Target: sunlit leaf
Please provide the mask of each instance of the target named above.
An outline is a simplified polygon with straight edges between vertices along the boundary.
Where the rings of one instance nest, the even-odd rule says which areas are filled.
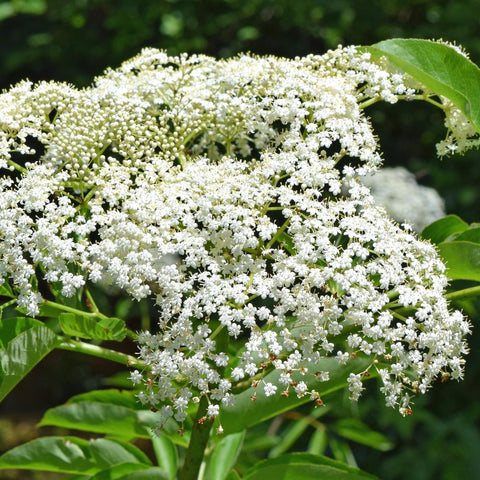
[[[159,467],[166,472],[168,480],[174,480],[176,476],[178,458],[176,446],[170,438],[164,434],[160,435],[152,433],[151,438],[154,451],[157,461]]]
[[[480,244],[467,241],[456,241],[443,242],[438,245],[439,252],[446,264],[447,268],[447,276],[452,280],[469,280],[480,281]]]
[[[87,315],[84,316],[71,313],[63,313],[59,315],[59,325],[63,332],[68,335],[82,338],[98,340],[111,340],[122,341],[126,335],[126,326],[124,320],[116,318],[98,318]]]
[[[90,401],[83,401],[59,406],[47,410],[38,426],[55,426],[103,434],[115,435],[120,437],[129,438],[150,438],[149,431],[149,427],[155,427],[155,416],[153,412],[148,412],[152,415],[144,416],[141,422],[138,411],[122,406],[108,404]]]
[[[245,431],[231,434],[224,437],[215,448],[209,463],[209,473],[208,478],[212,480],[225,480],[236,462],[242,447],[245,435]]]
[[[32,369],[38,363],[60,343],[61,339],[50,329],[42,325],[36,325],[24,331],[14,338],[10,340],[6,348],[0,350],[0,402]]]
[[[14,469],[37,470],[68,473],[91,474],[96,473],[99,469],[95,464],[89,453],[89,442],[85,440],[73,437],[56,437],[45,437],[37,439],[14,448],[3,454],[0,458],[0,469]]]
[[[267,398],[260,387],[256,389],[250,388],[235,396],[235,401],[233,405],[221,408],[220,420],[226,434],[238,432],[307,402],[311,401],[308,395],[298,399],[293,391],[287,398],[277,394]],[[357,358],[342,366],[335,358],[325,358],[318,364],[311,364],[307,365],[309,372],[324,371],[329,371],[330,380],[326,382],[319,382],[314,375],[306,375],[302,376],[298,373],[294,373],[292,377],[297,381],[305,381],[310,389],[314,389],[322,396],[341,389],[347,385],[348,375],[353,372],[358,373],[364,371],[370,364],[370,360]],[[278,385],[279,371],[274,371],[265,376],[264,381]]]
[[[15,317],[11,318],[2,319],[0,323],[0,348],[5,349],[9,342],[23,332],[33,327],[43,326],[43,323],[37,320],[27,317]]]
[[[434,222],[426,227],[421,233],[422,238],[430,241],[435,244],[438,244],[444,241],[449,237],[459,232],[463,232],[468,229],[468,224],[459,217],[455,215],[449,215]]]
[[[446,97],[456,105],[472,123],[479,132],[480,130],[480,68],[451,46],[422,39],[390,39],[375,44],[367,48],[375,57],[385,56],[391,62],[432,90],[437,94]]]

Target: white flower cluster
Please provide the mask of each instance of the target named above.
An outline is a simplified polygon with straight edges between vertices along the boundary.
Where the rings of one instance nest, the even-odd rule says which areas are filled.
[[[444,216],[445,216],[445,206],[443,200],[435,189],[418,184],[414,174],[402,167],[394,167],[390,168],[382,168],[370,175],[361,178],[362,183],[370,188],[371,193],[378,204],[383,206],[392,218],[399,222],[406,222],[411,225],[416,232],[421,232],[426,226]]]
[[[0,167],[9,169],[0,182],[0,277],[19,291],[18,304],[36,316],[41,299],[36,286],[38,276],[68,297],[88,282],[118,286],[137,299],[153,295],[159,308],[158,331],[139,333],[140,355],[149,368],[141,401],[160,407],[164,417],[184,420],[188,406],[202,395],[209,396],[208,416],[217,416],[220,405],[232,403],[234,386],[250,381],[264,396],[293,394],[321,401],[310,380],[329,381],[328,371],[309,372],[305,364],[334,356],[343,364],[358,356],[371,359],[371,367],[379,371],[388,404],[407,412],[412,392],[425,392],[439,375],[461,378],[469,324],[459,312],[450,312],[443,294],[446,283],[444,268],[433,247],[393,223],[356,178],[376,170],[381,162],[378,144],[361,105],[379,97],[391,103],[418,92],[421,86],[351,47],[295,60],[244,56],[220,62],[205,56],[168,57],[164,52],[148,49],[116,70],[109,70],[90,88],[81,91],[58,83],[20,84],[0,96]],[[366,371],[352,373],[349,382],[352,399],[358,398]],[[263,380],[264,374],[275,369],[281,372],[278,386]],[[305,374],[305,382],[293,381],[293,372]],[[132,381],[142,382],[141,372],[133,372]]]

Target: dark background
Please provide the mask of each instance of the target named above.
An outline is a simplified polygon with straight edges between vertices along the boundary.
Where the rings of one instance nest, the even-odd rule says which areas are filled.
[[[218,57],[230,56],[243,52],[293,57],[311,53],[320,54],[340,44],[370,44],[391,37],[441,38],[463,45],[476,63],[480,63],[480,0],[223,0],[140,0],[28,0],[0,1],[0,88],[5,89],[20,79],[68,81],[80,87],[88,85],[107,67],[115,67],[147,46],[164,49],[173,54],[181,52],[204,53]],[[385,479],[455,480],[480,478],[480,387],[480,339],[476,331],[470,341],[472,352],[469,356],[465,382],[439,385],[424,398],[418,399],[414,416],[404,419],[392,410],[387,410],[374,394],[360,403],[360,414],[368,424],[385,432],[397,445],[390,453],[378,453],[368,449],[354,447],[360,467]],[[369,111],[381,141],[387,166],[402,165],[414,172],[421,183],[435,187],[446,201],[448,213],[456,213],[469,222],[480,221],[480,154],[477,150],[463,156],[440,160],[435,157],[435,144],[444,134],[442,115],[431,106],[416,104],[376,105]],[[40,410],[66,400],[69,395],[98,385],[104,372],[92,362],[80,369],[75,354],[59,354],[50,358],[15,390],[2,409],[8,415],[36,407]],[[473,310],[473,323],[479,324],[477,315]],[[0,449],[4,437],[0,423]]]

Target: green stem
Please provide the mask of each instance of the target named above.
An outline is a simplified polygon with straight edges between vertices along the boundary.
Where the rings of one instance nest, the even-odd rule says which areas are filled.
[[[145,369],[146,367],[145,363],[130,355],[95,345],[71,339],[69,339],[59,344],[57,348],[70,351],[78,352],[112,361],[130,367],[135,367]]]
[[[82,310],[76,309],[72,307],[54,302],[49,300],[44,300],[43,305],[53,308],[58,310],[67,312],[86,317],[109,318],[99,312],[89,312]]]
[[[16,297],[11,300],[6,302],[1,305],[0,306],[0,319],[1,317],[1,313],[3,310],[4,309],[10,306],[15,304],[17,301]]]
[[[90,303],[91,311],[97,314],[101,314],[100,313],[99,309],[94,300],[93,297],[87,288],[85,290],[85,294],[87,298]]]
[[[461,300],[470,298],[480,296],[480,286],[476,286],[474,287],[468,288],[453,292],[446,294],[446,296],[447,300],[452,301]]]
[[[408,100],[406,101],[420,100],[425,101],[434,105],[439,108],[444,109],[444,106],[440,103],[431,98],[425,94],[411,95],[413,96],[405,95],[398,95],[397,98],[399,100]],[[359,103],[359,108],[364,109],[370,106],[383,100],[379,95],[378,97],[374,97]]]
[[[197,480],[200,471],[209,437],[212,423],[207,417],[208,400],[206,396],[202,396],[199,405],[197,413],[193,423],[190,441],[186,454],[183,467],[179,475],[179,480]]]
[[[146,300],[142,299],[139,303],[140,314],[141,322],[141,330],[146,331],[150,330],[151,324],[150,314],[148,304]]]
[[[14,169],[22,173],[27,173],[27,169],[23,167],[15,162],[9,159],[7,159],[7,164],[14,167]]]
[[[284,223],[277,231],[276,233],[267,244],[265,247],[266,250],[270,249],[277,241],[279,239],[290,223],[291,219],[291,217],[289,217]]]
[[[216,336],[222,331],[224,327],[223,325],[219,325],[215,330],[210,336],[211,341],[212,340],[215,339]]]
[[[401,316],[398,312],[394,311],[390,310],[392,311],[390,311],[394,318],[396,318],[404,322],[406,321],[406,317],[402,315]]]

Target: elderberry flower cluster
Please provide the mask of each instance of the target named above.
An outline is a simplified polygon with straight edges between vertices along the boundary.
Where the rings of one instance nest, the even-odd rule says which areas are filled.
[[[329,381],[329,372],[321,368],[323,359],[333,357],[343,365],[358,357],[368,359],[370,367],[353,372],[348,379],[352,399],[360,397],[368,368],[378,370],[388,404],[408,412],[412,393],[425,392],[439,375],[461,378],[469,324],[459,312],[449,310],[445,295],[444,267],[434,248],[393,222],[357,178],[377,170],[381,162],[379,145],[363,107],[379,99],[392,103],[425,91],[410,78],[351,46],[316,56],[292,59],[244,56],[220,61],[204,56],[170,56],[150,48],[115,70],[107,70],[90,88],[79,90],[65,84],[22,82],[0,96],[0,168],[4,169],[0,184],[0,277],[18,291],[18,305],[37,316],[42,299],[37,287],[39,280],[69,297],[89,282],[120,288],[135,299],[154,298],[158,308],[158,329],[138,333],[139,355],[147,366],[145,375],[135,370],[132,381],[145,384],[139,400],[160,408],[163,417],[184,421],[188,407],[203,395],[209,399],[208,416],[217,417],[221,406],[233,403],[235,387],[253,384],[260,395],[308,396],[319,402],[320,383]],[[463,122],[451,121],[451,141],[462,137]],[[263,379],[270,370],[280,372],[278,384]],[[294,380],[294,373],[301,372],[303,381]]]
[[[376,202],[384,207],[389,214],[397,221],[401,223],[406,222],[411,225],[416,232],[421,232],[426,226],[444,216],[445,216],[445,205],[443,200],[435,189],[418,184],[414,174],[402,167],[380,168],[374,175],[365,176],[361,180],[364,185],[368,186]]]

